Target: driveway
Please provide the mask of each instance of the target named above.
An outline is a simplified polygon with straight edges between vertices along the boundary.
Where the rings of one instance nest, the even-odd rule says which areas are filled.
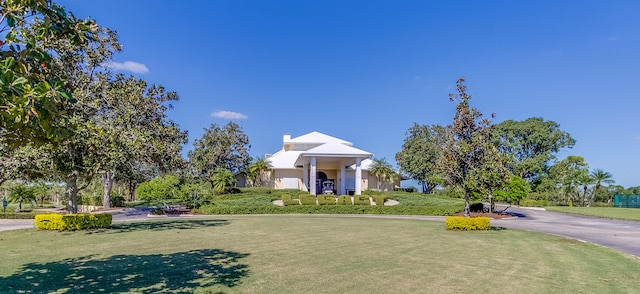
[[[514,213],[520,217],[513,219],[491,220],[492,226],[519,229],[538,232],[541,232],[564,236],[605,246],[633,255],[640,258],[640,222],[632,221],[615,220],[574,215],[540,210],[533,208],[521,208],[511,207],[506,211]]]

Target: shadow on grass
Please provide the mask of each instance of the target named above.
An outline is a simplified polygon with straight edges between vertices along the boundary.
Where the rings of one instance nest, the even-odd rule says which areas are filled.
[[[491,226],[490,230],[493,231],[500,231],[505,230],[508,228],[496,226]]]
[[[23,265],[14,275],[0,278],[1,291],[8,293],[49,293],[53,292],[70,293],[114,293],[131,292],[146,293],[169,292],[192,293],[196,288],[210,287],[212,291],[221,292],[237,285],[248,272],[248,266],[238,261],[249,255],[236,252],[214,249],[206,249],[170,254],[138,255],[117,255],[104,259],[94,259],[96,256],[87,256],[46,263],[31,263]]]
[[[105,230],[87,231],[87,234],[98,234],[121,233],[139,231],[158,231],[178,229],[184,230],[185,229],[195,229],[199,228],[221,226],[230,224],[228,220],[205,219],[207,220],[199,219],[164,219],[166,220],[132,222],[122,223],[113,223],[110,229]]]

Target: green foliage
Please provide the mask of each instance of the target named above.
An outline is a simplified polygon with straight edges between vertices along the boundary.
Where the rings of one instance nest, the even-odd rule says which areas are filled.
[[[463,205],[447,206],[378,206],[356,205],[296,205],[283,207],[272,205],[250,206],[204,205],[198,211],[204,214],[311,214],[371,214],[394,215],[420,215],[441,216],[452,215],[464,209]]]
[[[194,142],[194,149],[188,152],[189,161],[199,175],[210,178],[219,167],[231,171],[232,174],[236,174],[247,169],[251,161],[251,158],[248,152],[250,148],[249,139],[240,126],[233,122],[229,122],[222,128],[213,123],[205,132],[202,137]]]
[[[298,199],[292,199],[291,195],[289,194],[282,194],[282,199],[283,203],[285,206],[294,205],[300,205],[300,203]]]
[[[0,208],[0,219],[34,219],[35,217],[38,213],[34,212],[2,212]]]
[[[125,198],[121,196],[113,196],[111,197],[110,198],[110,207],[124,207],[125,205]]]
[[[425,194],[430,194],[437,185],[444,183],[444,178],[437,168],[437,163],[440,159],[443,143],[446,136],[447,128],[437,125],[428,126],[415,123],[407,132],[401,151],[396,153],[395,158],[402,171],[406,173],[412,178],[420,182],[423,186],[423,190]]]
[[[337,200],[337,205],[352,205],[351,197],[350,196],[342,195],[343,196],[339,196]]]
[[[457,186],[463,189],[465,193],[465,216],[469,216],[469,203],[472,192],[477,191],[486,186],[494,186],[496,182],[493,175],[491,180],[486,183],[484,173],[476,174],[475,170],[494,170],[500,166],[500,162],[497,149],[491,144],[491,121],[483,117],[481,112],[474,107],[470,107],[469,102],[471,97],[466,91],[465,80],[462,76],[457,83],[457,94],[449,94],[451,101],[459,100],[453,122],[450,126],[451,134],[444,142],[441,159],[438,163],[439,168],[447,178],[447,184],[451,186]]]
[[[19,209],[21,211],[23,202],[30,203],[36,200],[35,192],[33,188],[28,186],[25,184],[18,184],[13,186],[9,189],[8,198],[9,201],[19,204]]]
[[[509,180],[503,189],[494,192],[495,198],[498,201],[505,202],[511,204],[518,203],[522,199],[526,198],[530,192],[530,188],[528,183],[523,179],[516,175],[509,175]]]
[[[483,212],[484,208],[484,204],[480,202],[476,203],[472,203],[470,206],[470,211],[473,212]]]
[[[353,205],[371,205],[370,201],[370,197],[366,195],[354,195],[353,198]]]
[[[373,200],[376,204],[378,206],[383,206],[385,201],[386,201],[387,197],[384,195],[376,195],[372,196]]]
[[[533,181],[541,175],[545,173],[550,162],[555,158],[555,154],[563,148],[567,147],[571,148],[576,142],[568,133],[561,130],[558,123],[551,121],[544,121],[544,119],[539,117],[535,117],[520,121],[506,120],[499,124],[495,125],[493,132],[496,144],[501,152],[511,157],[510,172],[521,177],[529,182]]]
[[[318,205],[336,205],[336,197],[333,195],[318,195],[317,197],[318,201]]]
[[[140,200],[159,200],[172,199],[176,198],[175,196],[180,194],[179,179],[172,175],[163,175],[165,176],[158,177],[148,182],[141,183],[136,190],[136,194]]]
[[[214,173],[212,178],[213,184],[213,189],[215,193],[225,193],[227,188],[232,186],[236,180],[232,172],[225,168],[217,168]]]
[[[255,157],[248,168],[248,177],[250,181],[252,186],[259,187],[261,186],[263,177],[265,173],[271,169],[270,162],[263,157]]]
[[[466,231],[477,230],[490,230],[491,226],[490,223],[490,219],[487,217],[475,217],[473,218],[457,216],[448,216],[445,220],[447,230],[462,230]]]
[[[103,200],[101,195],[93,194],[80,194],[78,198],[78,205],[98,206],[102,206],[102,202]]]
[[[386,158],[378,159],[374,158],[372,163],[369,168],[369,174],[375,176],[377,179],[377,190],[379,191],[383,190],[383,185],[388,182],[394,183],[398,176],[397,172],[393,168],[386,160]]]
[[[43,230],[48,230],[69,231],[106,228],[110,228],[112,221],[112,214],[39,214],[35,216],[35,222],[36,228]]]
[[[316,197],[310,194],[306,193],[305,194],[301,194],[299,197],[301,205],[316,205]]]

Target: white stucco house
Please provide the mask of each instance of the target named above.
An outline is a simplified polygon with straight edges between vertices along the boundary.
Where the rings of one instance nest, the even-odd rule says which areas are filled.
[[[369,167],[372,163],[372,153],[353,147],[353,143],[315,131],[298,137],[293,138],[289,135],[284,135],[282,149],[272,155],[266,155],[265,159],[269,162],[271,170],[265,183],[275,189],[296,189],[308,192],[313,195],[320,194],[330,194],[345,195],[350,194],[359,195],[365,190],[378,188],[377,178],[368,174]],[[383,191],[395,188],[397,183],[386,183],[380,186]]]

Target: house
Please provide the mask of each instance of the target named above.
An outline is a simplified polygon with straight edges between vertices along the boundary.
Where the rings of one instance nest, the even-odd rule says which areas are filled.
[[[267,183],[274,189],[296,189],[314,194],[360,195],[365,190],[378,188],[377,178],[369,175],[369,167],[372,163],[372,153],[353,147],[353,143],[315,131],[292,139],[290,135],[284,135],[282,149],[273,155],[266,155],[265,159],[269,162],[271,169]],[[381,183],[380,188],[384,190],[394,189],[396,183]]]

